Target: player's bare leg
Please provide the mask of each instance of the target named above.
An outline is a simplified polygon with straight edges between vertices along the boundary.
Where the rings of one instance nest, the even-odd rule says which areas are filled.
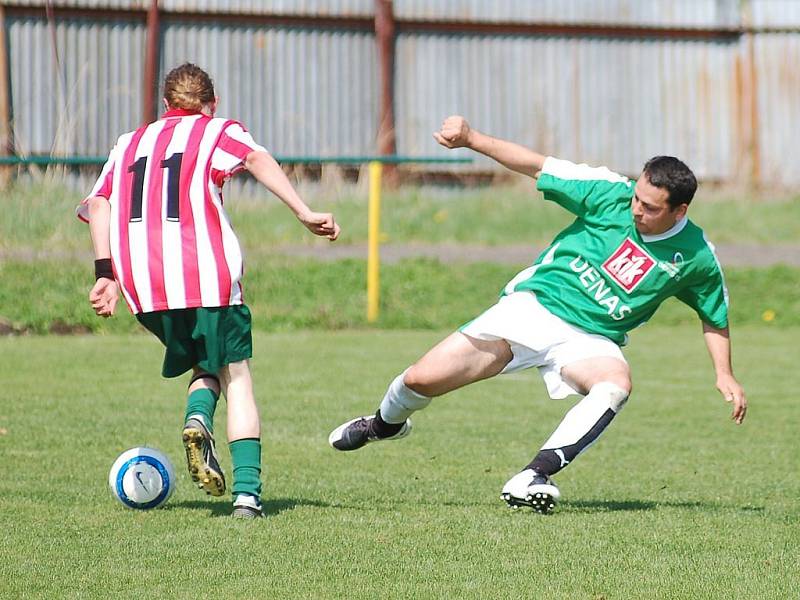
[[[248,518],[261,516],[261,460],[260,419],[254,395],[248,360],[228,364],[220,372],[221,384],[226,397],[228,407],[227,414],[228,418],[227,431],[233,465],[233,478],[234,516]]]
[[[213,433],[213,419],[217,401],[220,393],[220,383],[218,377],[195,366],[189,388],[185,422],[182,438],[186,454],[188,470],[193,481],[208,494],[218,496],[224,494],[226,486],[224,475],[217,458]]]
[[[482,340],[470,337],[460,332],[455,332],[428,351],[424,356],[392,381],[376,414],[360,417],[344,423],[331,432],[328,443],[337,450],[355,450],[372,441],[398,439],[407,436],[411,429],[410,414],[426,407],[433,397],[440,396],[471,383],[497,375],[514,357],[506,340]]]
[[[631,391],[630,371],[627,364],[619,359],[602,357],[577,361],[562,368],[562,376],[575,389],[585,395],[565,416],[534,458],[524,470],[510,479],[503,488],[502,496],[512,507],[529,506],[538,512],[546,513],[551,511],[561,495],[550,477],[565,467],[595,442],[625,404]]]

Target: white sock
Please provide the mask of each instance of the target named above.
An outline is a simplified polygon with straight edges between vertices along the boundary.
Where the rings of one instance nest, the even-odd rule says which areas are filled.
[[[555,449],[575,444],[590,432],[609,409],[615,414],[621,410],[628,398],[628,394],[625,390],[610,382],[600,382],[592,387],[589,393],[567,413],[557,428],[543,445],[542,449]],[[594,437],[589,444],[579,450],[583,451],[588,448],[598,438]]]
[[[380,405],[380,410],[381,418],[387,423],[397,424],[402,423],[413,413],[424,408],[431,402],[431,398],[422,395],[415,392],[406,386],[403,380],[405,371],[394,379],[389,386],[385,395]]]

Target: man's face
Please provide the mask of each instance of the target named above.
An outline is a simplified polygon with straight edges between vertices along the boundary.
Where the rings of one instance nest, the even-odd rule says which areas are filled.
[[[688,205],[683,203],[673,210],[668,203],[668,191],[664,189],[653,186],[643,173],[636,183],[631,209],[636,229],[640,234],[651,235],[657,235],[665,232],[674,226],[676,222],[685,216]]]

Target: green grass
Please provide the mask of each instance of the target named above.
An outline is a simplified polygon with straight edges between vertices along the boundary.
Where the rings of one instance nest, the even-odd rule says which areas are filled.
[[[524,186],[452,190],[429,188],[407,188],[383,194],[381,219],[384,242],[452,243],[457,242],[490,245],[517,244],[545,244],[572,219],[568,213],[552,203],[544,202],[532,186]],[[91,248],[87,228],[74,217],[74,208],[81,198],[80,193],[62,186],[40,183],[33,185],[19,185],[4,191],[1,201],[4,217],[0,222],[0,250],[8,251],[23,248],[35,252],[65,253],[86,252]],[[796,198],[760,199],[756,201],[746,197],[704,199],[702,191],[691,208],[690,217],[703,227],[714,243],[742,242],[780,244],[794,244],[800,239],[800,201]],[[320,242],[304,229],[275,197],[250,198],[231,195],[226,198],[234,226],[245,247],[254,253],[262,248],[282,244],[312,244]],[[304,197],[316,210],[333,211],[342,227],[341,243],[361,243],[367,239],[366,192],[354,187],[332,192],[318,185],[308,190]]]
[[[245,280],[245,298],[253,313],[255,328],[267,331],[282,331],[303,328],[341,329],[366,326],[366,264],[360,260],[343,260],[330,263],[276,256],[249,261]],[[454,327],[474,317],[494,303],[500,290],[523,265],[513,266],[482,263],[448,265],[435,260],[413,259],[382,266],[381,316],[377,326],[383,328],[440,329]],[[22,328],[37,333],[64,330],[93,331],[98,333],[133,332],[140,328],[123,304],[119,305],[117,316],[107,321],[95,317],[86,299],[92,280],[91,267],[82,262],[22,261],[0,261],[0,316]],[[766,311],[774,312],[773,327],[800,325],[800,269],[780,266],[764,269],[740,268],[725,270],[731,296],[731,320],[734,325],[761,323]],[[664,304],[653,319],[654,323],[669,324],[696,322],[696,316],[684,304],[671,300]]]
[[[366,327],[366,264],[360,260],[345,260],[330,263],[277,256],[249,261],[245,280],[245,299],[252,310],[254,327],[264,331],[281,331],[312,328],[339,329]],[[471,319],[494,303],[500,290],[517,271],[517,267],[484,263],[447,265],[435,260],[413,259],[381,267],[381,314],[377,326],[382,328],[435,329],[454,327]],[[90,331],[106,334],[139,331],[139,326],[122,303],[116,317],[108,320],[99,319],[93,313],[86,298],[92,281],[90,267],[82,262],[24,261],[0,261],[0,318],[34,333],[65,330]],[[731,297],[731,322],[736,326],[761,322],[768,310],[774,314],[770,326],[800,325],[800,268],[779,266],[765,269],[738,268],[725,270]],[[694,323],[698,319],[691,310],[676,300],[669,300],[660,309],[652,321],[662,324]]]
[[[414,435],[404,441],[371,446],[353,454],[338,454],[326,447],[326,432],[343,420],[373,410],[390,379],[444,333],[385,331],[304,332],[256,335],[253,372],[264,423],[266,520],[246,524],[228,519],[228,500],[200,496],[184,471],[179,435],[186,381],[164,381],[158,377],[161,353],[157,340],[146,335],[0,338],[0,556],[0,598],[143,598],[389,598],[786,599],[800,590],[800,480],[797,475],[799,409],[794,376],[799,328],[740,327],[734,362],[752,404],[746,423],[739,428],[729,421],[729,409],[713,388],[713,375],[696,325],[638,329],[627,353],[634,372],[634,396],[600,442],[557,477],[565,499],[553,516],[507,510],[497,496],[505,480],[527,462],[567,409],[568,403],[549,401],[534,372],[494,378],[439,399],[416,418]],[[111,499],[106,486],[107,471],[118,453],[139,443],[153,445],[169,454],[179,471],[177,492],[163,509],[142,513],[126,510]],[[225,443],[221,443],[223,466],[231,473]],[[223,403],[216,431],[224,432]]]

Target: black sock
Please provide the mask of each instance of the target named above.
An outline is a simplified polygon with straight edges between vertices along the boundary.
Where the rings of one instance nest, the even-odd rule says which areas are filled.
[[[378,438],[383,438],[390,437],[396,434],[401,430],[405,423],[405,422],[397,424],[388,423],[383,420],[380,413],[380,409],[375,413],[375,417],[370,424],[371,433]]]

